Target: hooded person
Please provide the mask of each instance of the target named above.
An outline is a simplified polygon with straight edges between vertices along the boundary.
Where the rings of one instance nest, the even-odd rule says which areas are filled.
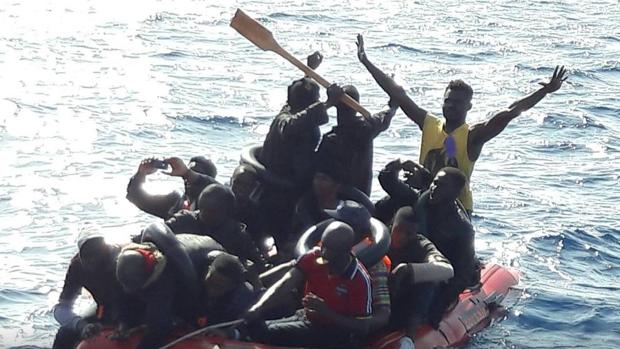
[[[78,253],[72,258],[66,274],[64,284],[58,302],[53,309],[54,318],[61,326],[55,338],[52,348],[57,349],[71,348],[81,339],[85,339],[97,333],[103,325],[113,324],[117,322],[122,308],[130,306],[130,300],[115,277],[116,259],[121,250],[121,246],[106,243],[104,236],[99,230],[86,230],[81,232],[77,239]],[[93,298],[97,306],[96,314],[84,317],[74,312],[73,307],[76,300],[84,288]]]
[[[162,345],[163,341],[173,328],[175,318],[191,323],[200,315],[193,302],[198,298],[200,283],[198,276],[206,272],[210,262],[209,253],[223,250],[222,246],[209,237],[188,234],[174,235],[164,223],[153,223],[144,230],[142,243],[125,246],[117,257],[116,276],[124,291],[135,296],[145,305],[144,315],[145,333],[138,346],[139,349],[155,348]],[[127,335],[127,330],[132,324],[123,322],[119,325],[118,336],[123,337]],[[125,316],[131,315],[124,312]]]
[[[187,166],[179,157],[172,157],[161,160],[153,158],[144,159],[140,164],[137,172],[131,178],[127,187],[127,193],[126,198],[140,209],[145,212],[164,219],[168,219],[174,214],[182,209],[191,209],[195,207],[198,196],[203,189],[210,184],[218,182],[215,179],[217,173],[217,169],[213,161],[203,156],[192,156]],[[156,195],[148,193],[143,187],[147,176],[154,173],[159,170],[163,170],[170,167],[170,172],[162,172],[168,175],[175,177],[181,177],[184,182],[184,192],[177,190],[161,195]]]
[[[317,151],[317,163],[328,162],[336,162],[341,164],[349,175],[343,184],[352,186],[369,195],[371,191],[373,156],[373,140],[382,132],[387,130],[398,107],[391,99],[388,108],[367,118],[357,114],[355,110],[341,102],[336,105],[337,111],[337,125],[324,135]],[[358,90],[353,85],[347,85],[343,87],[345,93],[355,100],[359,102],[360,98]]]

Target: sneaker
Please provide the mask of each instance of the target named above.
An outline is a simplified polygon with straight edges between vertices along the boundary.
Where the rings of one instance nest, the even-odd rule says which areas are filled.
[[[405,336],[401,338],[397,344],[397,349],[415,349],[415,345],[412,339],[406,336]]]

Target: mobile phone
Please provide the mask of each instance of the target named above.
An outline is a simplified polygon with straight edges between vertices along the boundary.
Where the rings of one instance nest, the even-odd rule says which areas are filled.
[[[169,165],[165,161],[157,159],[153,159],[152,161],[151,159],[151,164],[154,168],[161,169],[167,169]]]

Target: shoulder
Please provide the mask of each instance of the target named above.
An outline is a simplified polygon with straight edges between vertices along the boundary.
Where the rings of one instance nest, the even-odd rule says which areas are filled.
[[[320,257],[320,248],[317,246],[310,250],[305,254],[298,257],[295,263],[295,266],[304,272],[319,266],[316,261],[317,258]]]

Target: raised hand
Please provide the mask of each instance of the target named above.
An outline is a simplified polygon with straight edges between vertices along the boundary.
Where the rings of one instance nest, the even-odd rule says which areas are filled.
[[[364,46],[364,40],[362,34],[358,34],[357,37],[357,43],[356,41],[357,47],[357,55],[360,62],[364,63],[367,59]]]
[[[157,168],[153,166],[152,162],[155,158],[149,158],[142,160],[139,166],[138,173],[142,174],[143,175],[148,175],[156,172]]]
[[[318,68],[322,62],[323,58],[323,56],[319,51],[315,51],[315,52],[308,56],[307,59],[307,66],[314,70]]]
[[[337,84],[333,84],[328,87],[327,92],[327,97],[328,95],[327,102],[326,102],[329,106],[333,106],[339,103],[340,98],[344,95],[344,90]]]
[[[187,173],[188,169],[186,165],[183,161],[183,160],[177,157],[171,157],[164,160],[164,161],[169,164],[171,168],[170,172],[163,172],[166,174],[172,176],[184,177]]]
[[[561,87],[563,82],[567,80],[566,71],[564,66],[556,66],[553,75],[548,83],[540,82],[539,84],[543,86],[544,90],[548,93],[552,93],[556,91]]]

